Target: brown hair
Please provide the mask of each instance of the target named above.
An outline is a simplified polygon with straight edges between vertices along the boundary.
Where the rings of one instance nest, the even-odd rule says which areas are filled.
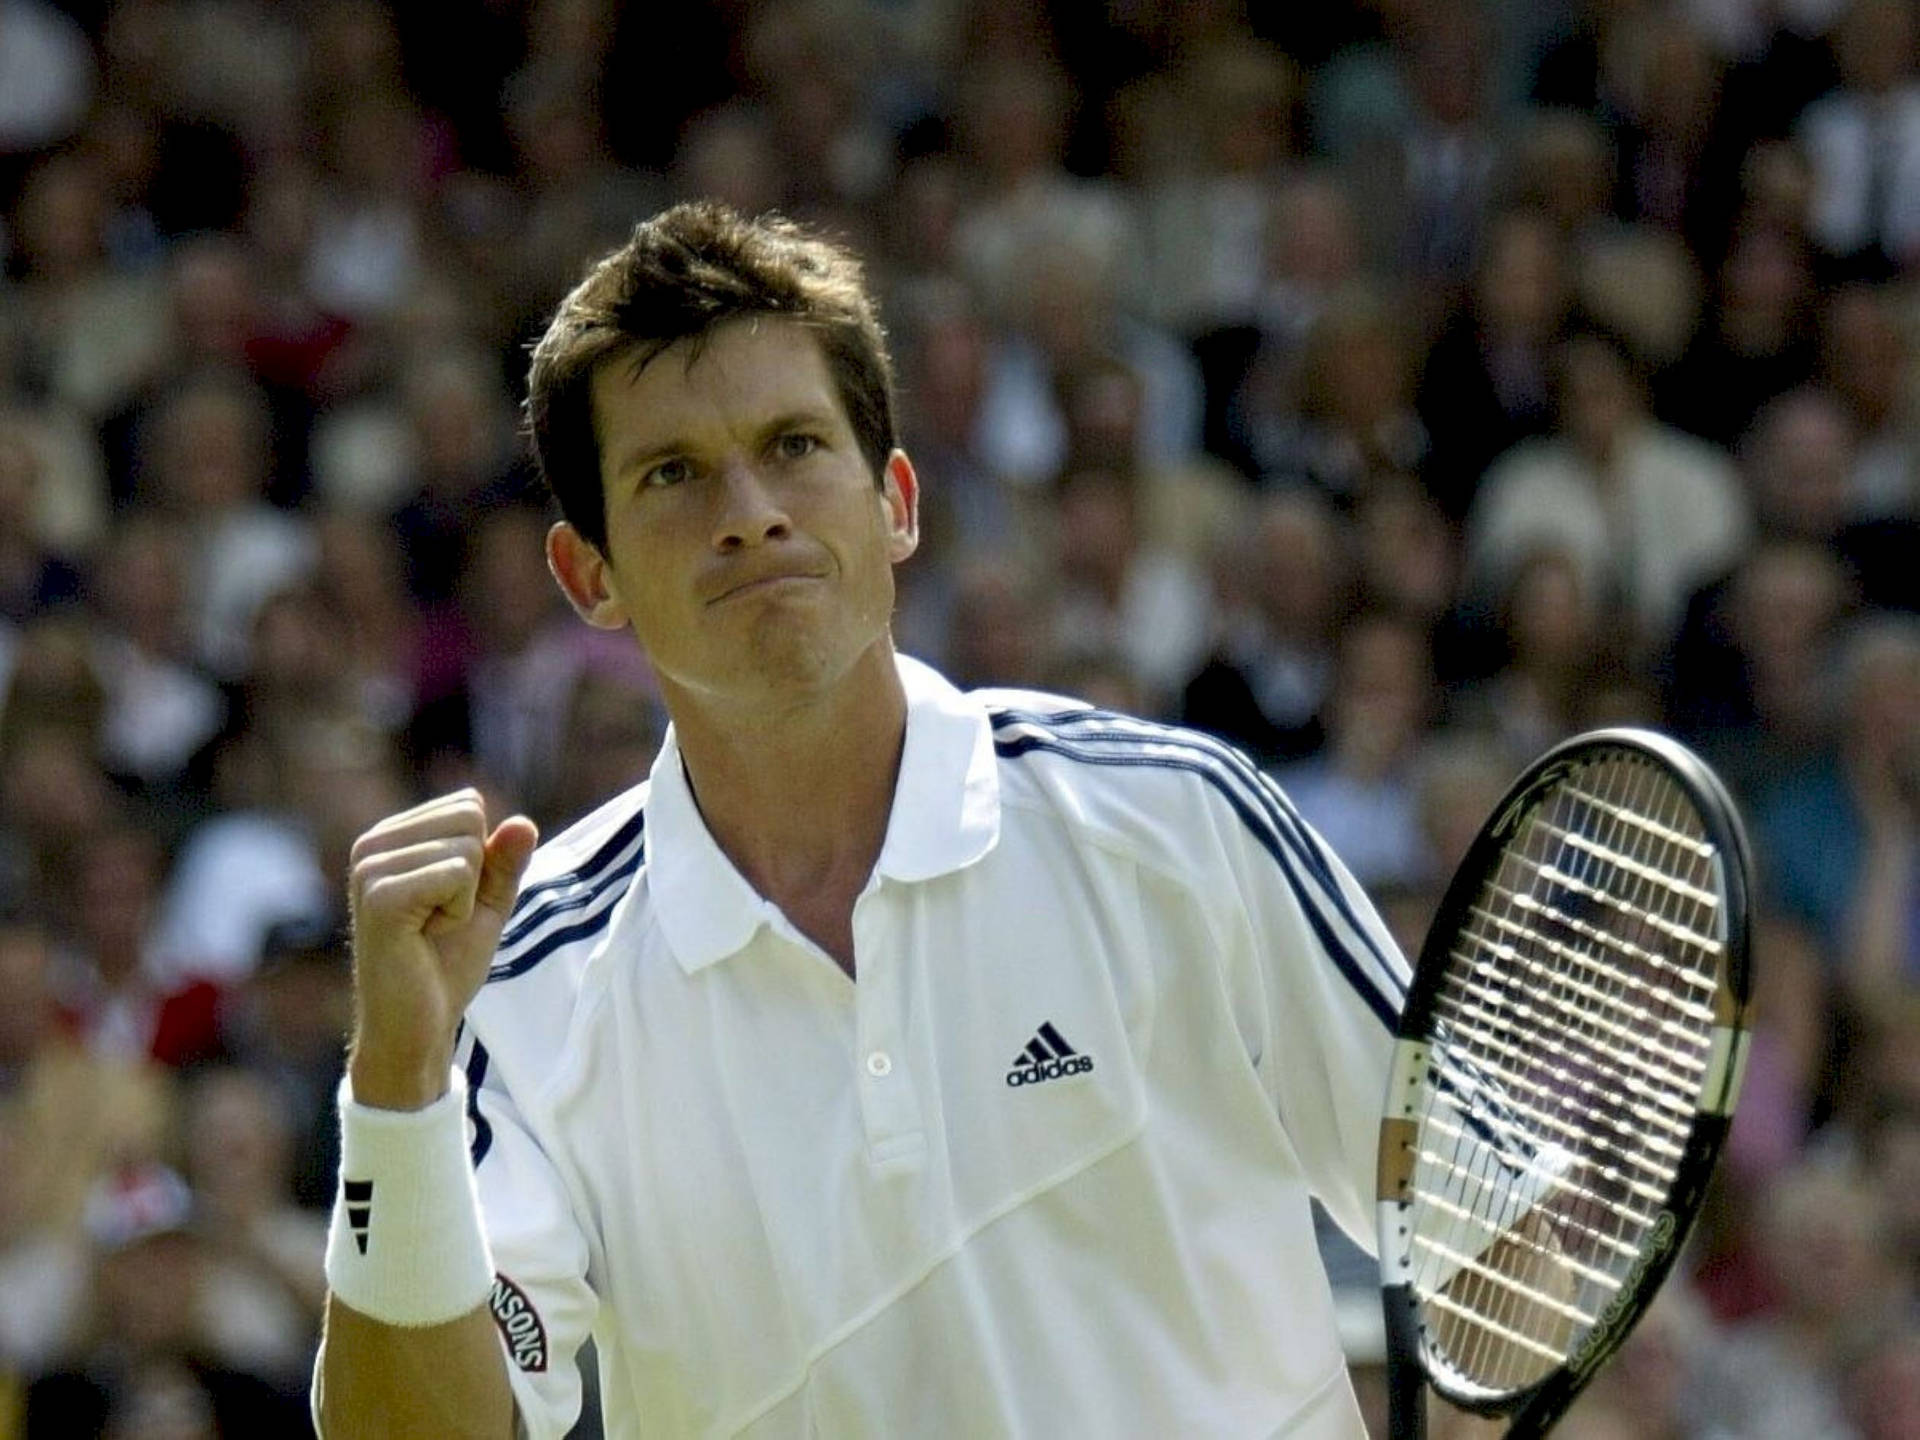
[[[562,303],[532,354],[526,411],[536,459],[565,519],[589,542],[604,547],[606,530],[599,448],[591,401],[592,374],[604,360],[629,359],[637,371],[679,340],[701,341],[727,320],[762,314],[794,319],[813,330],[861,450],[878,483],[896,440],[892,365],[859,260],[842,246],[777,215],[747,219],[715,201],[679,204],[638,225],[627,243],[598,262]]]

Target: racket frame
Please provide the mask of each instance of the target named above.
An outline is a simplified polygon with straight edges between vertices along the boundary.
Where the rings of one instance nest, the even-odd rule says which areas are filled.
[[[1750,861],[1747,840],[1734,803],[1717,775],[1688,748],[1667,736],[1638,727],[1614,727],[1579,734],[1558,744],[1530,764],[1509,787],[1459,863],[1429,927],[1396,1032],[1397,1045],[1382,1116],[1377,1187],[1380,1261],[1393,1440],[1417,1440],[1424,1434],[1423,1391],[1427,1385],[1452,1405],[1483,1416],[1510,1416],[1509,1437],[1538,1436],[1562,1416],[1599,1367],[1617,1351],[1673,1266],[1698,1211],[1731,1122],[1749,1046],[1745,1021],[1750,995]],[[1434,1355],[1412,1281],[1411,1214],[1417,1116],[1428,1082],[1427,1045],[1457,940],[1506,846],[1533,811],[1532,800],[1580,767],[1604,759],[1609,752],[1649,758],[1670,774],[1698,811],[1714,853],[1726,899],[1721,908],[1724,945],[1714,1002],[1713,1043],[1698,1105],[1668,1194],[1649,1227],[1649,1237],[1617,1294],[1562,1364],[1524,1387],[1495,1393],[1454,1383],[1452,1367]]]

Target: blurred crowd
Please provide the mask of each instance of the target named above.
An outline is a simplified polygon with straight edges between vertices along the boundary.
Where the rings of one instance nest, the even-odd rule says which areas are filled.
[[[554,829],[647,772],[664,719],[634,647],[574,623],[543,568],[545,507],[517,424],[527,345],[582,266],[662,203],[699,194],[823,223],[867,256],[899,364],[905,439],[925,482],[924,548],[902,571],[898,642],[968,684],[1033,684],[1230,736],[1277,776],[1415,950],[1442,881],[1505,781],[1550,740],[1604,722],[1660,725],[1712,758],[1745,806],[1760,872],[1758,1039],[1712,1206],[1659,1310],[1564,1430],[1582,1440],[1920,1436],[1920,74],[1917,0],[1122,0],[708,0],[661,7],[596,0],[0,0],[0,1429],[0,1436],[224,1437],[304,1434],[347,987],[338,908],[347,847],[366,824],[425,795],[469,782]],[[1370,1402],[1377,1349],[1359,1326],[1352,1353]]]

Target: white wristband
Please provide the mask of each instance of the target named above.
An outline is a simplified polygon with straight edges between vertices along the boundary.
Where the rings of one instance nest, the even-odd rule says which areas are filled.
[[[418,1111],[392,1111],[357,1104],[345,1079],[339,1089],[342,1142],[340,1181],[327,1242],[325,1273],[331,1292],[352,1309],[385,1324],[410,1327],[432,1326],[459,1318],[487,1301],[494,1275],[467,1148],[465,1076],[455,1067],[447,1094]]]

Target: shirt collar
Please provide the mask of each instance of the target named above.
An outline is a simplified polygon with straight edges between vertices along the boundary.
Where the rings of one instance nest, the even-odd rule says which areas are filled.
[[[875,871],[883,878],[908,884],[967,867],[991,850],[999,834],[998,777],[990,722],[983,706],[926,665],[903,655],[895,658],[908,703],[905,741],[887,831]],[[671,726],[652,768],[647,812],[649,897],[671,950],[689,974],[741,950],[771,917],[773,907],[750,886],[709,834],[691,791]]]

